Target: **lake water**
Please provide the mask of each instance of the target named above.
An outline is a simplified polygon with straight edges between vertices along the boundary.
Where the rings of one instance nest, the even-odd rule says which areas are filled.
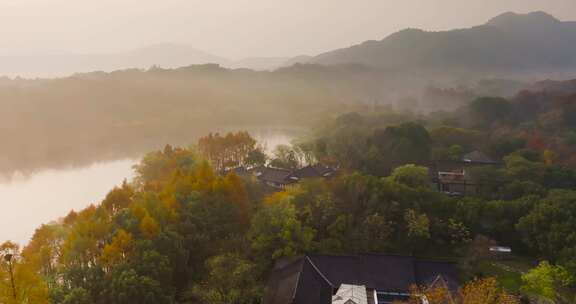
[[[11,240],[22,245],[26,243],[33,233],[35,229],[43,223],[47,223],[65,216],[70,210],[79,210],[91,204],[99,203],[114,186],[121,184],[123,180],[132,178],[133,174],[132,166],[137,162],[134,160],[120,160],[103,163],[97,163],[87,167],[81,168],[58,170],[48,170],[36,173],[30,176],[22,177],[17,176],[0,184],[0,242]]]
[[[98,204],[114,186],[121,184],[124,179],[130,180],[134,175],[132,167],[139,160],[129,159],[94,164],[81,168],[76,168],[41,171],[28,176],[16,176],[9,180],[0,180],[0,242],[11,240],[22,245],[26,244],[36,228],[43,224],[62,218],[72,210],[80,210],[91,204]],[[268,153],[280,144],[288,144],[292,137],[278,132],[259,131],[250,133],[265,146]]]

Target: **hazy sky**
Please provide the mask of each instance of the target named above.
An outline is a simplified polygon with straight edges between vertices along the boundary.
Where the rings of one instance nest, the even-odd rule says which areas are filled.
[[[168,42],[187,44],[214,54],[234,58],[249,56],[289,56],[301,54],[316,54],[323,51],[346,46],[370,39],[380,39],[394,31],[408,27],[414,27],[437,30],[477,25],[500,13],[507,11],[526,12],[537,10],[544,10],[563,20],[576,20],[576,0],[281,0],[60,0],[0,0],[0,54],[33,53],[40,51],[95,52],[127,50],[151,44]]]

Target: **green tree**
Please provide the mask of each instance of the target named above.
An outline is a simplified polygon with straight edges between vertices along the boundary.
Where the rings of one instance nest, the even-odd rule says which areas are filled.
[[[449,160],[453,160],[457,161],[462,160],[463,153],[463,149],[460,145],[454,144],[456,145],[451,145],[448,149],[448,154]]]
[[[264,259],[268,261],[281,257],[288,256],[294,256],[310,249],[316,232],[311,228],[304,226],[297,217],[297,212],[292,202],[292,197],[279,192],[273,198],[269,199],[253,217],[249,235],[252,248]]]
[[[383,130],[375,130],[372,139],[373,144],[379,149],[380,153],[386,156],[391,165],[400,163],[400,164],[420,162],[429,160],[431,152],[431,140],[428,132],[423,126],[417,123],[410,122],[401,124],[397,126],[390,126]]]
[[[482,125],[489,125],[496,121],[504,121],[504,119],[509,118],[512,112],[512,106],[509,101],[503,98],[495,97],[484,97],[474,100],[469,106],[473,117],[476,121],[478,123]]]
[[[91,298],[90,295],[86,289],[79,287],[80,288],[75,288],[71,290],[67,293],[62,301],[62,304],[92,304],[94,303]]]
[[[108,293],[112,304],[130,304],[134,303],[145,304],[164,304],[173,303],[171,297],[166,294],[167,290],[162,287],[159,282],[146,276],[142,276],[132,269],[124,269],[124,267],[120,267],[113,272],[109,285]]]
[[[541,252],[548,258],[558,260],[571,266],[576,267],[576,259],[574,255],[576,248],[576,243],[569,240],[576,240],[576,191],[560,190],[551,191],[547,197],[538,202],[530,212],[526,216],[522,217],[517,225],[517,229],[522,233],[524,241],[533,248]]]
[[[405,212],[404,219],[406,223],[408,242],[410,243],[412,252],[426,241],[431,238],[430,229],[430,220],[426,214],[421,214],[416,211],[412,209],[407,209]]]
[[[261,296],[261,288],[255,282],[257,274],[255,265],[236,254],[228,253],[210,258],[206,263],[208,274],[207,278],[204,282],[193,287],[190,292],[193,296],[199,299],[202,303],[223,304],[235,303],[236,304],[248,304],[257,302]]]
[[[421,187],[430,187],[430,176],[428,170],[428,168],[412,164],[408,164],[394,169],[391,175],[391,179],[398,183],[406,185],[410,187],[416,188]]]
[[[416,211],[412,209],[408,209],[405,214],[404,218],[406,222],[408,235],[409,237],[426,239],[430,237],[430,233],[429,229],[430,225],[430,222],[426,214],[420,214],[416,212]]]
[[[539,263],[539,265],[528,272],[522,275],[522,279],[523,283],[522,290],[528,294],[537,296],[546,300],[551,303],[555,303],[555,301],[561,299],[560,294],[562,289],[574,284],[574,278],[566,269],[561,266],[556,266],[544,261]]]
[[[485,140],[485,134],[479,131],[470,129],[458,128],[451,127],[447,126],[441,126],[439,127],[431,128],[429,132],[432,140],[436,145],[440,145],[444,147],[460,146],[463,149],[468,150],[472,150],[480,146]]]
[[[364,252],[373,252],[377,253],[382,252],[390,247],[390,240],[394,231],[391,222],[387,220],[384,216],[377,213],[374,213],[366,217],[362,223],[361,234],[361,245]]]
[[[246,166],[250,167],[254,167],[261,166],[265,165],[267,160],[267,155],[261,150],[263,149],[254,149],[247,154],[245,159],[244,160]]]

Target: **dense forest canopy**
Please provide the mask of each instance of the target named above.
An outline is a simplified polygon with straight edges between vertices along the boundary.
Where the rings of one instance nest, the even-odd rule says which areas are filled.
[[[424,114],[384,111],[351,112],[329,120],[289,146],[278,146],[271,160],[247,132],[206,134],[191,148],[166,147],[146,155],[136,167],[136,178],[112,190],[103,201],[38,228],[31,241],[22,248],[8,241],[0,249],[15,256],[10,265],[4,260],[0,267],[14,266],[16,301],[12,296],[10,284],[0,285],[3,301],[47,303],[258,303],[261,299],[269,272],[275,260],[305,253],[340,254],[380,253],[423,256],[459,261],[463,285],[455,299],[466,304],[485,296],[485,303],[517,303],[521,297],[571,303],[574,296],[576,269],[574,233],[576,220],[576,173],[570,156],[572,121],[571,95],[527,91],[510,100],[497,97],[478,98],[453,112]],[[465,154],[479,150],[499,161],[471,169],[480,188],[467,196],[452,196],[431,187],[430,163],[436,160],[460,160]],[[252,168],[268,163],[291,170],[316,161],[338,167],[338,175],[328,179],[305,179],[280,191],[266,187],[253,175],[240,175],[229,169],[239,167]],[[497,245],[513,247],[513,256],[509,263],[486,249]],[[429,297],[442,304],[445,291],[425,290]],[[6,284],[7,272],[0,272]]]

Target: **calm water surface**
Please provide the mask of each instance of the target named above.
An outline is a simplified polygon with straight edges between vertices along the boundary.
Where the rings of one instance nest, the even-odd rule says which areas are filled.
[[[0,242],[7,240],[12,240],[22,245],[26,243],[33,233],[35,229],[43,223],[47,223],[65,216],[70,210],[79,210],[91,204],[99,203],[114,186],[121,184],[124,179],[130,179],[133,175],[132,166],[137,162],[134,160],[120,160],[103,163],[97,163],[87,167],[81,168],[42,171],[26,177],[15,177],[8,181],[3,181],[0,185]]]
[[[134,175],[132,167],[139,160],[131,159],[126,159],[95,164],[81,168],[62,169],[41,171],[28,176],[16,176],[10,180],[4,179],[0,181],[0,242],[11,240],[23,245],[27,243],[37,227],[44,223],[48,223],[63,217],[71,210],[80,210],[91,204],[98,204],[114,186],[121,184],[124,179],[130,180]],[[250,133],[265,146],[268,153],[280,144],[288,144],[292,137],[278,132],[259,131]]]

